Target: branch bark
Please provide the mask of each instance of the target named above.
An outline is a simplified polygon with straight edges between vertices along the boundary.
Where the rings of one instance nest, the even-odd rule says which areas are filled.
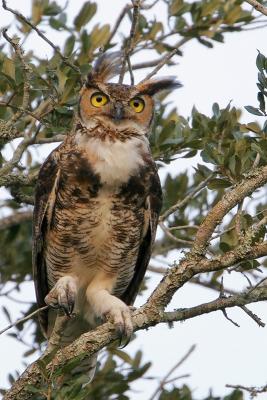
[[[259,1],[253,0],[245,0],[247,3],[251,5],[254,9],[267,16],[267,8],[258,2]]]
[[[219,310],[224,310],[228,307],[238,306],[244,309],[244,305],[259,301],[267,300],[267,287],[255,287],[243,293],[233,295],[229,297],[221,296],[214,301],[186,309],[180,309],[169,312],[164,312],[164,308],[168,305],[176,291],[198,274],[216,271],[230,267],[239,262],[246,260],[258,258],[267,255],[267,241],[254,244],[254,238],[259,228],[266,222],[265,218],[247,230],[241,243],[234,249],[222,255],[209,259],[204,256],[209,241],[214,231],[223,218],[233,207],[258,188],[264,185],[267,181],[267,165],[253,171],[239,184],[233,189],[225,194],[209,213],[200,226],[192,249],[179,263],[168,269],[165,275],[144,306],[133,313],[133,323],[135,331],[147,328],[163,322],[167,323],[189,319],[196,316]],[[48,372],[53,368],[58,368],[73,358],[84,353],[89,356],[119,337],[110,323],[106,323],[93,331],[86,333],[69,346],[57,352],[52,362],[47,366]],[[5,396],[5,400],[23,400],[31,397],[27,389],[27,384],[36,385],[40,384],[42,376],[37,363],[33,363],[22,375]]]
[[[254,302],[267,300],[267,287],[259,287],[252,291],[246,292],[226,298],[222,298],[187,309],[179,309],[172,312],[162,312],[155,307],[149,307],[148,303],[133,313],[133,321],[134,331],[145,329],[160,323],[166,322],[183,321],[201,315],[224,309],[228,307],[243,306]],[[52,362],[47,365],[47,369],[48,375],[53,370],[61,367],[74,358],[78,356],[90,356],[116,339],[118,339],[118,335],[113,328],[112,323],[105,323],[97,328],[93,331],[84,334],[69,346],[57,352],[54,357]],[[32,395],[27,390],[27,385],[31,384],[37,387],[42,381],[42,374],[37,362],[29,366],[20,378],[16,381],[11,389],[4,395],[4,400],[26,400],[30,399]]]
[[[22,223],[26,221],[31,221],[32,217],[32,211],[27,211],[23,212],[16,212],[11,215],[1,219],[0,222],[0,231],[3,230],[5,230],[11,227]]]

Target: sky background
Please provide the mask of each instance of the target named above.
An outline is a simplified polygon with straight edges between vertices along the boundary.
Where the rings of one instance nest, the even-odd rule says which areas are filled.
[[[225,384],[237,384],[259,386],[267,384],[267,328],[260,328],[239,309],[229,310],[229,316],[241,325],[239,329],[227,321],[221,312],[214,313],[181,323],[176,323],[171,330],[164,324],[145,331],[138,332],[137,337],[126,349],[132,354],[140,348],[144,354],[144,360],[153,362],[153,366],[149,371],[148,376],[162,377],[184,354],[192,344],[197,344],[196,350],[177,372],[177,375],[190,374],[189,378],[180,381],[192,387],[196,398],[204,398],[213,387],[213,393],[219,396],[226,394],[229,390],[225,388]],[[245,105],[257,105],[256,97],[257,93],[257,70],[255,64],[258,49],[267,56],[266,28],[242,33],[227,34],[225,44],[215,43],[214,49],[208,49],[193,40],[183,48],[184,56],[178,59],[179,63],[170,69],[163,68],[159,75],[176,75],[183,84],[183,88],[171,95],[170,99],[174,102],[183,116],[189,116],[194,104],[199,111],[211,115],[212,104],[216,101],[223,108],[232,100],[232,104],[243,109],[243,122],[253,121],[253,117],[244,110]],[[0,387],[7,386],[6,373],[25,369],[21,362],[25,346],[3,334],[0,338]],[[169,309],[191,306],[212,300],[216,297],[215,293],[192,284],[188,284],[175,295]],[[97,1],[99,9],[97,16],[90,23],[88,30],[96,24],[100,15],[102,23],[113,23],[121,9],[125,4],[125,0]],[[130,398],[137,400],[147,400],[157,385],[155,381],[140,380],[135,386]],[[51,54],[49,47],[33,33],[25,48],[31,47],[40,54]],[[245,287],[247,283],[239,273],[225,274],[225,284],[235,288]],[[148,272],[149,280],[149,290],[135,303],[140,306],[162,277]],[[8,0],[8,4],[29,16],[31,1]],[[23,301],[32,300],[34,296],[33,283],[24,283],[22,292],[16,296]],[[15,320],[27,306],[17,305],[0,297],[0,304],[5,305],[12,310],[12,316]],[[186,161],[178,159],[172,166],[170,171],[174,175],[193,166]],[[69,0],[69,17],[75,16],[83,3],[83,0]],[[248,306],[267,322],[266,303]],[[0,26],[6,26],[12,19],[11,15],[0,8]],[[162,267],[178,258],[174,251],[167,259],[159,263]],[[60,44],[61,36],[53,31],[52,42]],[[5,317],[0,315],[0,329],[8,324]],[[146,72],[139,72],[135,74],[137,81],[145,76]],[[42,154],[43,159],[52,149],[47,145]],[[163,15],[164,11],[163,7],[157,7],[156,15]],[[258,400],[266,399],[266,394],[258,395]],[[129,30],[129,26],[124,23],[123,28]],[[57,2],[64,6],[66,0]],[[26,336],[30,341],[30,331]],[[136,61],[141,61],[137,56]]]

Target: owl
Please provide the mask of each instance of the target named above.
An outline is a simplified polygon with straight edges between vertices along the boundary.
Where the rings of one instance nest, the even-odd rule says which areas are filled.
[[[38,307],[51,306],[40,314],[41,327],[48,340],[50,351],[55,346],[63,347],[69,344],[82,334],[94,328],[105,320],[113,322],[116,329],[121,335],[129,339],[133,331],[130,307],[134,301],[143,278],[150,258],[162,202],[162,193],[156,166],[151,154],[148,138],[154,115],[154,95],[163,90],[181,86],[173,77],[145,81],[136,85],[127,85],[108,82],[120,71],[121,57],[120,53],[106,53],[99,58],[89,74],[80,94],[77,113],[72,130],[61,145],[52,152],[41,167],[36,188],[33,230],[33,271]],[[87,360],[88,380],[92,379],[96,364],[96,356]],[[71,317],[66,319],[64,314]]]

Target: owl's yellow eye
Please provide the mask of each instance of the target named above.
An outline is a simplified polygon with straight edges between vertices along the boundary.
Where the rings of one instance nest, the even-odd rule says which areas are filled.
[[[130,103],[130,105],[134,110],[134,111],[138,113],[142,112],[145,106],[144,100],[138,97],[131,99],[129,105]]]
[[[101,107],[105,105],[109,100],[107,96],[104,94],[100,92],[99,92],[92,94],[90,101],[91,99],[91,104],[95,107]]]

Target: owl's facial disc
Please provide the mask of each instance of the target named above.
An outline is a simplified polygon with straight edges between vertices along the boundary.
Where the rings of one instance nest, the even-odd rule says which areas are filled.
[[[99,123],[111,130],[118,131],[132,130],[138,132],[142,135],[147,134],[149,130],[153,116],[153,101],[152,97],[139,92],[133,87],[109,83],[108,84],[98,83],[93,86],[82,89],[79,105],[79,114],[81,119],[86,126],[91,129]]]

